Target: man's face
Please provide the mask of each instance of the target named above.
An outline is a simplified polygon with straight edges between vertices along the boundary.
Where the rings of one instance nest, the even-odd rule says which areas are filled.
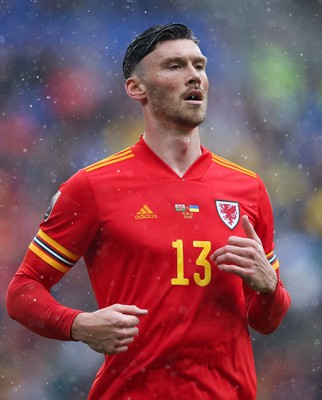
[[[139,68],[140,72],[140,77],[146,90],[147,101],[146,105],[149,109],[150,113],[160,121],[165,123],[170,122],[181,128],[187,129],[191,129],[197,126],[203,122],[206,115],[208,86],[209,86],[207,75],[205,71],[206,59],[202,54],[199,48],[192,40],[184,39],[178,40],[171,40],[159,43],[153,51],[141,60]]]

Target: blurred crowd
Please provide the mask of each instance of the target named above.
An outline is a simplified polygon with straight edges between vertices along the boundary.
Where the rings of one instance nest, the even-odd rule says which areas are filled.
[[[268,1],[246,0],[163,0],[124,0],[103,2],[98,0],[19,0],[11,2],[0,1],[0,314],[0,393],[3,400],[39,400],[84,399],[102,358],[81,344],[53,341],[38,337],[8,318],[5,307],[6,289],[39,225],[50,201],[60,184],[80,168],[136,142],[143,130],[140,108],[126,97],[122,72],[122,61],[127,44],[143,30],[157,23],[180,22],[189,25],[200,40],[200,47],[208,59],[207,71],[210,81],[208,120],[201,127],[203,143],[215,153],[238,163],[259,173],[267,185],[275,212],[276,252],[280,260],[282,278],[293,299],[292,307],[281,327],[271,336],[262,336],[252,332],[259,387],[258,400],[317,400],[322,398],[322,95],[322,0],[274,0]],[[76,308],[94,310],[96,306],[82,261],[53,291],[59,301]]]

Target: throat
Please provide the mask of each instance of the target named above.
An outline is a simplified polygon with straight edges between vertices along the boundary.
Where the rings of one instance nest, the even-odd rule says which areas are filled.
[[[168,165],[178,176],[182,178],[194,162],[200,157],[202,153],[200,147],[192,149],[193,151],[182,152],[171,152],[171,151],[164,155],[163,159]]]
[[[189,137],[182,135],[175,135],[159,134],[154,136],[148,133],[143,134],[143,138],[152,151],[158,155],[179,177],[183,177],[183,176],[194,162],[201,156],[202,152],[200,145],[199,136],[198,131]]]

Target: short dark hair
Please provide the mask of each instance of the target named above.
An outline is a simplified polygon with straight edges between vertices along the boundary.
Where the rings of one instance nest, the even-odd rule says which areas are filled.
[[[123,62],[123,71],[125,79],[129,78],[132,74],[137,64],[146,56],[153,51],[158,43],[163,41],[181,39],[189,39],[198,45],[199,41],[188,27],[179,23],[169,23],[171,24],[159,25],[154,26],[146,30],[135,38],[128,47]]]

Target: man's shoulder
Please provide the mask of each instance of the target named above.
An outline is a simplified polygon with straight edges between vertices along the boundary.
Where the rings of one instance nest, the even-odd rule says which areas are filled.
[[[95,171],[99,173],[101,172],[105,172],[108,167],[110,166],[114,166],[123,162],[131,159],[135,157],[135,155],[131,147],[129,147],[122,150],[105,158],[83,168],[83,171],[87,173],[91,173]]]
[[[247,177],[258,180],[259,177],[258,177],[257,173],[238,164],[229,160],[219,156],[211,152],[212,161],[215,166],[217,166],[222,169],[223,173],[230,174],[239,174],[245,177],[246,178]]]
[[[102,181],[121,174],[116,173],[124,169],[120,166],[125,162],[134,158],[135,156],[132,150],[133,149],[129,147],[109,156],[85,167],[81,169],[76,172],[66,181],[61,185],[61,188],[68,189],[74,191],[85,191],[89,190],[89,187],[94,186],[101,183]]]

